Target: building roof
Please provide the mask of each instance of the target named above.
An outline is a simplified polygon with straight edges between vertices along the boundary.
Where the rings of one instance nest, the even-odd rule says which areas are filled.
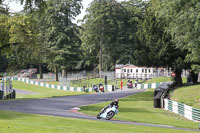
[[[145,66],[141,67],[143,66],[137,66],[132,64],[120,65],[122,64],[118,65],[116,63],[116,65],[115,69],[128,68],[146,68],[148,67],[143,67]]]
[[[132,64],[127,64],[122,67],[133,67],[131,68],[139,67]]]
[[[132,64],[127,64],[125,65],[116,65],[115,69],[119,69],[127,67],[126,68],[128,67],[129,68],[137,68],[139,67]]]

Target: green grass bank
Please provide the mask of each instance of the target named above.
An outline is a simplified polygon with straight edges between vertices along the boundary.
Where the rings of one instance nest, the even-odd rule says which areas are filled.
[[[183,103],[196,108],[200,109],[200,85],[192,85],[190,86],[186,86],[177,88],[169,95],[171,95],[171,99],[175,101]]]
[[[33,85],[18,81],[13,81],[13,88],[19,89],[27,91],[35,92],[37,94],[17,94],[17,98],[43,98],[47,97],[62,96],[76,95],[85,94],[84,92],[73,92],[61,90],[57,90],[55,89],[49,88]]]
[[[68,118],[50,116],[46,116],[30,114],[21,113],[5,111],[0,111],[0,132],[3,133],[56,133],[131,133],[136,132],[136,133],[140,132],[165,133],[173,132],[180,133],[190,133],[190,131],[178,130],[163,128],[144,126],[131,125],[121,124],[116,124],[114,123],[97,121],[87,120]]]
[[[119,104],[119,113],[113,118],[121,120],[139,122],[144,123],[148,123],[157,124],[174,126],[178,127],[189,128],[197,128],[198,123],[188,120],[185,118],[181,116],[175,114],[171,112],[167,111],[163,109],[158,109],[153,107],[153,89],[151,89],[147,91],[136,95],[130,96],[125,98],[121,98]],[[109,102],[107,102],[105,103],[98,104],[87,106],[85,106],[81,107],[83,113],[85,113],[93,115],[97,115],[98,112],[105,106],[109,104]]]

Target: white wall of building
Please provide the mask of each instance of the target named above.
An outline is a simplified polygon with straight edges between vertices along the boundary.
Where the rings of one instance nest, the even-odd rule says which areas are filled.
[[[134,78],[132,79],[138,78],[145,79],[152,78],[152,77],[154,73],[154,68],[140,67],[139,67],[132,65],[128,65],[122,66],[121,64],[121,66],[115,69],[116,78]]]

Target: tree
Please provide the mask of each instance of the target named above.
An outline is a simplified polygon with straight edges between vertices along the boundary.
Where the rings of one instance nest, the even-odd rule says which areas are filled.
[[[20,14],[10,17],[9,22],[8,20],[9,38],[9,44],[18,44],[16,45],[11,45],[10,49],[9,56],[8,56],[10,61],[9,63],[13,70],[14,70],[25,67],[28,64],[35,63],[36,61],[35,55],[37,50],[36,50],[38,46],[37,43],[38,35],[39,35],[38,31],[38,27],[37,22],[31,14],[23,15],[24,14]]]
[[[137,30],[136,26],[141,13],[139,9],[137,4],[130,3],[120,3],[114,0],[94,0],[91,4],[87,10],[87,14],[84,18],[84,23],[82,26],[83,28],[81,32],[82,48],[84,52],[85,61],[87,65],[91,65],[100,71],[101,71],[100,66],[102,61],[102,70],[114,70],[115,64],[122,63],[129,63],[132,59],[132,52],[134,48],[134,42],[135,38],[134,34],[135,34]],[[134,10],[134,12],[131,11]]]
[[[171,34],[173,41],[177,48],[184,50],[188,50],[187,51],[185,62],[191,64],[190,70],[191,68],[191,73],[193,76],[194,81],[196,84],[198,77],[197,79],[200,68],[200,45],[199,47],[200,39],[199,40],[200,32],[199,34],[200,26],[200,18],[199,20],[200,12],[200,5],[198,0],[170,0],[166,2],[162,0],[162,8],[160,8],[160,15],[165,14],[167,15],[165,15],[168,19],[169,25],[167,29],[167,31]]]
[[[81,1],[79,0],[57,0],[52,1],[49,1],[45,19],[45,28],[46,28],[44,36],[45,42],[45,44],[51,54],[47,58],[49,67],[56,70],[56,72],[58,72],[57,70],[64,70],[65,75],[66,74],[66,70],[72,70],[77,65],[79,58],[80,57],[76,55],[81,52],[80,51],[80,40],[78,36],[78,28],[76,24],[72,23],[72,21],[80,12],[81,5]]]
[[[30,13],[34,12],[34,11],[39,9],[42,13],[45,9],[46,7],[46,1],[44,0],[15,0],[16,2],[20,2],[22,6],[23,5],[24,5],[24,9],[25,11]]]
[[[174,71],[176,75],[175,77],[175,81],[176,85],[182,85],[182,80],[181,75],[182,71],[181,70],[189,66],[184,62],[186,55],[187,51],[177,48],[174,43],[171,36],[165,29],[169,26],[168,23],[167,19],[165,17],[159,16],[156,14],[158,10],[160,7],[160,1],[158,0],[152,0],[147,7],[144,16],[144,20],[139,27],[138,36],[139,41],[138,45],[139,45],[135,53],[136,60],[137,60],[139,64],[141,64],[153,67],[163,67],[172,68]],[[143,47],[143,51],[140,51],[141,47]],[[141,60],[141,57],[145,58],[143,59],[145,60]],[[141,55],[137,56],[139,52],[140,54]]]
[[[0,14],[9,15],[8,9],[9,9],[7,5],[3,3],[6,1],[4,0],[0,0]]]

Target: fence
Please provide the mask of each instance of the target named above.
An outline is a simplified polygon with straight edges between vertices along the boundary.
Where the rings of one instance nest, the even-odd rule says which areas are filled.
[[[66,78],[60,77],[59,79],[59,83],[60,85],[69,86],[74,86],[72,85],[77,84],[77,85],[82,87],[84,86],[91,87],[94,85],[90,83],[89,82],[90,79],[94,79],[99,78],[99,73],[98,73],[91,71],[83,71],[75,74],[71,73],[73,74],[68,74]],[[102,76],[104,77],[107,76],[107,80],[111,80],[115,79],[115,72],[102,72]]]
[[[97,76],[93,76],[91,77],[87,77],[76,80],[73,80],[69,78],[64,78],[60,77],[59,80],[59,84],[65,86],[78,86],[76,85],[83,87],[83,86],[92,87],[93,84],[89,83],[89,80],[95,78],[99,77]]]
[[[161,84],[162,84],[162,82],[160,83],[156,83],[142,84],[137,84],[137,89],[143,89],[156,88]]]
[[[13,90],[12,86],[12,82],[11,77],[7,78],[3,78],[3,79],[0,85],[0,99],[12,99],[16,97],[15,90]]]
[[[145,73],[141,74],[129,73],[116,73],[115,77],[117,78],[128,79],[137,79],[146,80],[151,79],[155,77],[163,77],[170,76],[166,74],[166,75],[158,73],[150,74]]]
[[[85,88],[81,87],[75,87],[65,86],[59,85],[49,84],[41,82],[37,82],[26,78],[13,78],[13,80],[16,80],[30,84],[44,87],[55,89],[62,90],[71,91],[80,92],[84,92],[85,90]],[[112,91],[112,86],[109,85],[105,91]],[[87,87],[86,89],[90,92],[91,92],[95,90],[91,87]]]
[[[111,80],[115,79],[115,72],[114,71],[108,72],[106,72],[102,71],[102,75],[103,77],[107,76],[107,80]]]
[[[152,74],[141,74],[127,73],[121,73],[119,74],[120,73],[116,74],[116,78],[129,79],[143,79],[141,80],[150,79],[154,77],[154,75]]]
[[[98,74],[98,73],[91,71],[84,71],[86,70],[82,71],[76,72],[67,73],[67,77],[64,77],[70,80],[77,80],[88,77],[94,77],[95,75],[95,78]],[[43,78],[46,79],[55,80],[56,78],[56,74],[51,72],[49,73],[43,74]],[[62,78],[62,74],[60,73],[58,73],[58,78]]]
[[[200,109],[197,109],[181,103],[178,103],[178,102],[167,99],[164,99],[164,109],[175,113],[185,117],[186,118],[187,118],[194,121],[199,122],[200,120]]]

